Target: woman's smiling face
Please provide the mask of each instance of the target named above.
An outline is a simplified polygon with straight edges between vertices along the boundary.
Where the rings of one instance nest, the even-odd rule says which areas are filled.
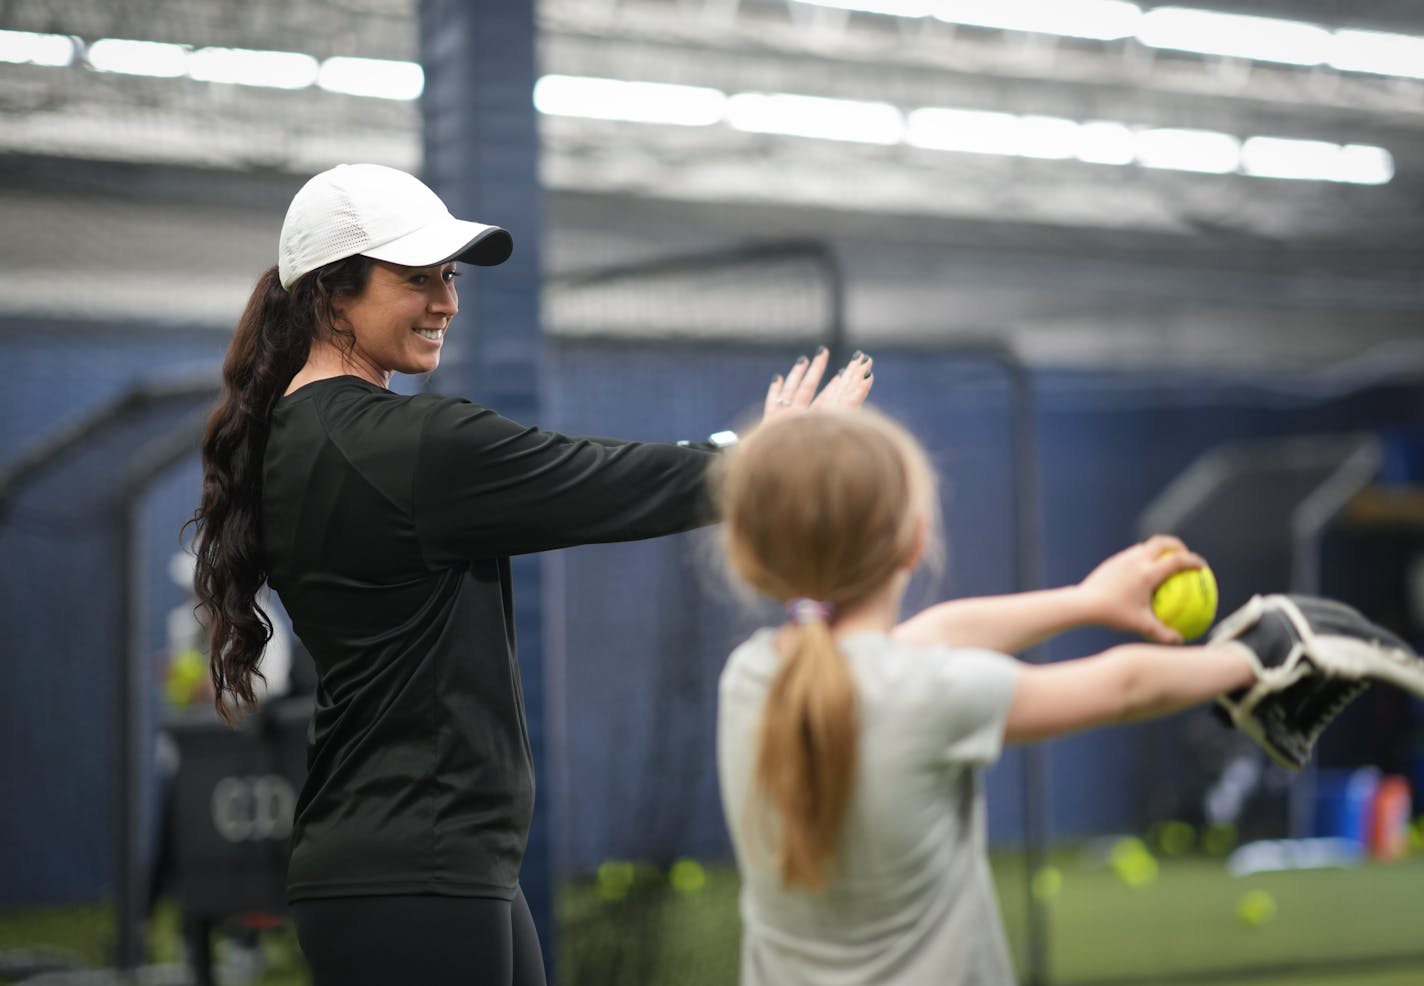
[[[453,282],[457,274],[455,262],[426,267],[407,267],[382,261],[374,261],[365,291],[354,297],[334,299],[337,328],[352,333],[355,341],[346,357],[356,370],[385,386],[394,372],[418,375],[431,373],[438,367],[444,334],[458,310],[458,293]]]

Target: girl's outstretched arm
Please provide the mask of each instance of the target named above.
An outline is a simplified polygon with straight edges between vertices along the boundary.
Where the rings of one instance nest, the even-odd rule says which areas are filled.
[[[1174,536],[1157,535],[1114,554],[1096,567],[1082,582],[1072,586],[1007,595],[958,599],[932,606],[897,626],[891,633],[899,641],[920,645],[938,644],[983,648],[1011,654],[1021,652],[1050,637],[1075,627],[1095,625],[1131,632],[1160,643],[1181,643],[1181,636],[1158,619],[1152,609],[1152,594],[1160,583],[1177,572],[1200,567],[1205,563]]]
[[[1088,728],[1161,716],[1195,705],[1256,681],[1250,651],[1238,642],[1186,647],[1134,643],[1117,646],[1094,656],[1044,665],[1023,664],[1019,669],[1005,730],[1005,741],[1013,743],[1033,742]]]

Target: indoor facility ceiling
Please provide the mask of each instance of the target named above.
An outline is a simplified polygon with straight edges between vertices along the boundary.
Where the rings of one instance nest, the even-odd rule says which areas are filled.
[[[937,149],[902,140],[817,139],[713,122],[694,126],[631,122],[549,112],[542,116],[545,182],[555,191],[703,203],[774,204],[875,216],[936,217],[980,223],[1194,234],[1202,229],[1229,228],[1268,239],[1413,246],[1424,219],[1424,80],[1157,49],[1128,38],[1104,41],[959,25],[933,17],[896,17],[790,0],[542,0],[539,7],[541,73],[705,88],[726,95],[784,94],[890,106],[899,120],[926,106],[1073,122],[1108,121],[1135,130],[1204,130],[1244,140],[1254,136],[1384,148],[1393,162],[1390,182],[1359,186]],[[12,152],[303,173],[336,161],[360,158],[419,168],[419,110],[414,101],[359,97],[310,86],[292,90],[95,71],[81,47],[72,65],[0,64],[0,149]],[[74,36],[87,46],[102,38],[138,39],[186,45],[303,52],[319,59],[344,56],[417,61],[416,0],[120,0],[8,0],[0,4],[0,28]],[[1193,7],[1424,36],[1424,5],[1396,0],[1212,0]]]
[[[540,79],[565,77],[564,99],[541,103],[542,177],[551,202],[543,265],[551,276],[600,264],[793,236],[834,243],[852,282],[847,313],[858,331],[917,338],[998,328],[1044,359],[1185,358],[1184,350],[1239,359],[1246,349],[1324,361],[1392,340],[1418,338],[1424,289],[1424,78],[1157,48],[1130,37],[1099,40],[854,11],[796,0],[542,0],[538,7]],[[195,71],[104,71],[94,43],[107,38],[163,42],[189,53],[223,48],[301,53],[312,67],[343,58],[419,61],[416,0],[0,0],[0,29],[77,38],[68,64],[0,63],[0,223],[31,233],[0,248],[0,313],[56,311],[225,325],[269,255],[280,211],[300,175],[359,158],[420,170],[420,103],[358,94],[307,82],[290,88],[211,81]],[[1259,177],[1230,161],[1223,173],[1197,172],[1132,158],[1109,164],[1073,156],[951,150],[909,137],[915,120],[946,112],[1082,134],[1106,121],[1110,133],[1207,132],[1243,149],[1253,136],[1387,151],[1389,181],[1368,183]],[[1303,20],[1332,29],[1424,35],[1424,5],[1402,0],[1199,0],[1191,8]],[[622,82],[655,83],[654,96],[703,99],[707,114],[675,124],[614,119]],[[788,96],[811,137],[736,115],[774,102]],[[836,131],[868,105],[890,135],[867,141]],[[86,270],[86,291],[73,292],[70,269]],[[566,331],[552,302],[552,331]],[[163,236],[134,237],[159,223]]]
[[[724,108],[691,126],[598,118],[600,95],[592,112],[541,112],[544,184],[561,202],[615,202],[645,210],[701,210],[711,223],[774,221],[831,235],[887,232],[888,238],[1092,244],[1103,250],[1163,252],[1211,238],[1249,245],[1259,266],[1276,250],[1322,256],[1330,269],[1416,266],[1424,241],[1424,79],[1154,48],[1131,38],[1096,40],[857,11],[796,0],[540,0],[539,74],[570,77],[576,96],[597,80],[625,80],[712,92],[723,107],[776,94],[832,100],[832,126],[853,106],[870,104],[902,124],[925,107],[994,114],[1003,120],[1049,120],[1071,127],[1104,120],[1126,131],[1207,131],[1239,141],[1258,136],[1385,149],[1393,172],[1383,185],[1280,179],[1016,154],[962,152],[902,139],[871,140],[797,136],[739,122]],[[187,46],[300,52],[318,61],[350,57],[406,62],[419,60],[416,0],[0,0],[0,28],[77,38],[73,61],[65,65],[0,63],[0,154],[171,166],[230,174],[305,174],[342,160],[369,160],[420,169],[419,102],[359,95],[308,85],[287,89],[97,70],[93,43],[111,37]],[[1403,0],[1202,0],[1191,7],[1313,22],[1326,28],[1397,32],[1424,39],[1424,5]]]

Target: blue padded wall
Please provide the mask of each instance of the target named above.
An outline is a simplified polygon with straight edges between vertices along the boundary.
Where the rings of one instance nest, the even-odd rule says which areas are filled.
[[[114,632],[119,620],[119,545],[115,518],[103,504],[134,449],[176,422],[180,410],[149,415],[113,433],[76,462],[17,491],[0,526],[0,553],[8,563],[0,569],[0,607],[6,632],[0,656],[0,730],[0,791],[19,792],[24,809],[0,812],[0,904],[93,900],[113,887],[116,845],[116,697],[124,643]],[[225,334],[209,330],[157,330],[135,325],[102,326],[40,320],[0,327],[0,357],[14,376],[0,399],[0,470],[50,435],[143,380],[204,365],[213,371],[227,342]],[[153,571],[177,548],[179,523],[196,505],[196,479],[190,479],[186,503],[144,527]],[[158,645],[158,612],[177,603],[177,589],[153,584],[143,589],[154,616],[147,622],[148,640]]]
[[[669,861],[681,855],[718,856],[727,851],[711,758],[715,684],[725,654],[750,628],[775,615],[732,597],[703,532],[654,542],[588,547],[547,555],[540,561],[543,646],[536,651],[545,680],[538,737],[548,751],[539,796],[557,811],[548,846],[551,868],[586,873],[607,857]],[[6,640],[0,653],[1,790],[22,792],[28,810],[0,814],[0,904],[93,900],[109,887],[113,872],[111,749],[117,642],[106,636],[118,610],[112,567],[116,549],[101,517],[75,524],[70,503],[96,491],[59,484],[33,491],[0,528],[5,565]],[[1053,371],[1036,374],[1045,583],[1076,581],[1109,553],[1134,540],[1139,515],[1150,499],[1198,454],[1219,442],[1246,437],[1366,429],[1389,435],[1404,474],[1424,446],[1424,388],[1406,382],[1323,389],[1298,376]],[[942,576],[912,585],[912,602],[1013,589],[1009,382],[991,361],[921,350],[877,351],[877,404],[906,421],[928,446],[943,475],[947,566]],[[530,420],[566,432],[651,440],[698,437],[753,416],[770,378],[801,352],[797,347],[581,341],[561,339],[543,348],[542,410]],[[185,367],[216,368],[227,339],[221,332],[71,331],[62,336],[25,330],[0,333],[0,353],[17,372],[0,402],[0,463],[140,378]],[[1173,764],[1155,759],[1180,726],[1169,722],[1161,734],[1136,726],[1100,731],[1049,744],[1051,828],[1060,837],[1133,828],[1142,821],[1148,776]],[[158,666],[165,613],[183,600],[163,571],[197,491],[196,459],[161,477],[142,506],[145,635]],[[1020,756],[1011,750],[989,776],[990,822],[995,842],[1009,845],[1023,836]],[[1102,631],[1078,631],[1049,645],[1051,659],[1087,653],[1123,638]],[[83,470],[89,484],[123,466],[98,449]]]

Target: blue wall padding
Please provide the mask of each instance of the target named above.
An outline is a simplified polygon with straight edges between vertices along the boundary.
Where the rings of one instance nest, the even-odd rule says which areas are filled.
[[[773,613],[734,598],[717,570],[705,531],[655,542],[581,548],[550,555],[543,562],[546,765],[539,796],[552,812],[553,850],[561,870],[585,873],[606,858],[668,859],[727,851],[712,762],[715,680],[729,648]],[[23,492],[0,527],[0,624],[6,631],[0,658],[0,792],[26,809],[0,812],[0,905],[97,899],[113,879],[113,709],[117,546],[105,518],[87,512],[133,438],[98,447]],[[1424,389],[1383,383],[1322,392],[1301,376],[1055,371],[1036,374],[1045,583],[1078,580],[1107,554],[1133,541],[1141,509],[1199,453],[1220,442],[1246,437],[1369,429],[1415,443],[1424,431]],[[943,474],[948,563],[944,575],[912,584],[911,601],[1013,589],[1011,418],[1007,377],[990,361],[919,350],[877,351],[876,404],[905,420],[926,443]],[[695,438],[745,420],[759,406],[768,381],[801,351],[798,347],[628,343],[558,340],[546,349],[539,424],[570,432],[652,440]],[[227,341],[223,333],[71,333],[61,343],[43,332],[0,331],[0,355],[16,372],[0,400],[0,468],[55,427],[157,371],[199,364],[214,370]],[[1049,744],[1051,831],[1059,837],[1132,828],[1149,819],[1167,777],[1190,766],[1176,739],[1189,724],[1180,718],[1152,726],[1104,730]],[[147,651],[160,663],[164,614],[183,600],[163,570],[197,493],[196,457],[160,478],[143,508]],[[1020,755],[1011,751],[988,776],[991,834],[1000,845],[1022,836]],[[1047,647],[1051,660],[1086,653],[1125,638],[1085,629]],[[158,433],[171,421],[137,423]]]
[[[0,791],[8,809],[0,813],[0,904],[92,900],[113,885],[117,846],[117,688],[122,641],[113,631],[119,620],[119,543],[110,499],[132,451],[182,418],[178,407],[141,416],[18,491],[0,520],[0,626],[5,629],[0,658]],[[136,325],[95,326],[55,320],[34,320],[0,330],[0,360],[8,369],[8,382],[0,402],[0,470],[39,441],[155,373],[202,365],[214,372],[228,338],[213,330],[156,330]],[[151,533],[153,572],[176,547],[179,518],[192,513],[197,484]],[[173,602],[156,593],[147,594],[156,613]]]

